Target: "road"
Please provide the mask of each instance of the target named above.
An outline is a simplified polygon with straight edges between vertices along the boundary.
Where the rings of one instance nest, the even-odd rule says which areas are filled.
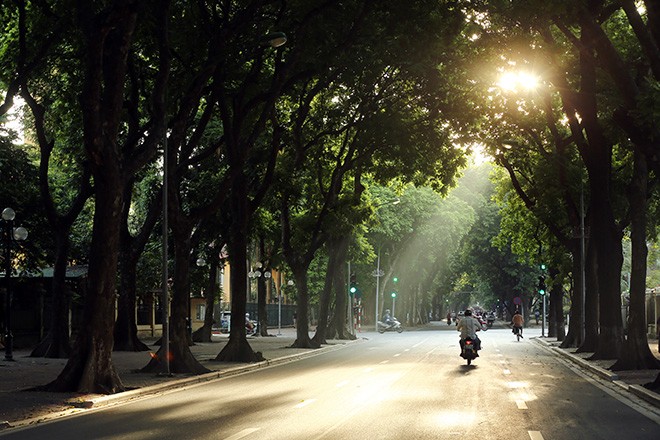
[[[97,410],[0,435],[3,440],[58,439],[231,439],[443,439],[468,438],[517,440],[568,439],[656,440],[660,438],[660,417],[642,405],[621,397],[608,387],[583,374],[530,339],[533,333],[517,343],[509,329],[493,329],[482,333],[483,349],[481,356],[469,368],[459,356],[457,333],[453,327],[442,326],[437,330],[382,334],[364,333],[365,339],[317,356],[167,393],[159,396],[101,410]]]

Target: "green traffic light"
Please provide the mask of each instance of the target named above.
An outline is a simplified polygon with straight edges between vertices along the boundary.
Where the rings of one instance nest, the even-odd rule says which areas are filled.
[[[547,268],[546,264],[542,263],[540,265],[540,269],[542,270],[546,270]]]
[[[393,297],[391,298],[395,298],[397,294],[395,293],[397,292],[392,292],[391,296]]]
[[[355,286],[351,286],[350,288],[350,292],[353,293],[354,293],[358,290],[357,289]]]
[[[394,283],[397,283],[398,281],[398,277],[394,277],[393,280]]]

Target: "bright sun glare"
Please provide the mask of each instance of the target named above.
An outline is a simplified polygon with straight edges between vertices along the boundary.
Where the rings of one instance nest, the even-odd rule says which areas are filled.
[[[512,91],[516,91],[520,89],[527,90],[534,90],[539,86],[540,82],[539,77],[531,73],[523,71],[516,71],[514,72],[503,72],[500,76],[497,85],[504,90]]]

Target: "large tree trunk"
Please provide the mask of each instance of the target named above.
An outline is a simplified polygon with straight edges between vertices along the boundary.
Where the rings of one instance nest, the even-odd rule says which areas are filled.
[[[614,359],[618,357],[623,339],[623,329],[621,315],[620,280],[623,259],[622,248],[622,234],[617,224],[612,205],[612,144],[607,138],[599,120],[597,77],[594,52],[590,50],[582,50],[579,59],[581,86],[578,112],[582,118],[582,124],[588,139],[588,147],[580,151],[589,176],[590,198],[590,241],[595,244],[597,269],[599,304],[599,339],[593,359]],[[595,46],[598,37],[590,31],[589,18],[579,16],[582,32],[580,38],[586,49]]]
[[[92,172],[95,190],[95,205],[87,289],[85,296],[84,318],[77,335],[75,346],[67,364],[56,380],[45,386],[47,390],[92,393],[111,393],[122,391],[124,387],[112,363],[113,334],[110,330],[114,323],[117,265],[124,186],[127,182],[117,142],[118,133],[124,101],[123,96],[126,73],[126,62],[138,11],[123,4],[110,6],[100,17],[89,3],[77,3],[76,11],[85,41],[85,78],[80,99],[83,119],[84,144]]]
[[[193,342],[212,342],[212,329],[214,322],[214,316],[213,316],[215,301],[218,290],[216,281],[219,261],[216,250],[212,250],[209,260],[208,286],[204,294],[206,307],[203,326],[193,332]]]
[[[587,249],[585,261],[585,285],[586,289],[585,296],[585,336],[584,340],[577,350],[577,352],[595,352],[598,344],[599,303],[599,297],[598,293],[599,281],[597,275],[597,268],[595,242],[593,235],[590,235],[587,245]]]
[[[333,281],[338,264],[343,260],[338,260],[339,253],[341,252],[342,240],[333,240],[327,244],[328,254],[328,259],[324,284],[319,303],[319,317],[315,335],[312,339],[316,344],[327,344],[328,325],[329,321],[330,302],[332,297]]]
[[[113,328],[117,261],[119,246],[118,240],[123,190],[118,169],[110,166],[104,166],[100,178],[95,179],[96,189],[96,202],[90,254],[90,261],[83,322],[78,332],[73,351],[65,367],[56,380],[45,386],[45,390],[54,391],[108,394],[123,391],[124,387],[115,369],[111,359],[113,344],[113,336],[109,329]]]
[[[647,197],[647,191],[648,173],[646,159],[640,152],[635,152],[635,160],[633,178],[629,195],[631,210],[631,240],[632,244],[630,298],[627,339],[623,343],[620,355],[616,363],[612,366],[612,370],[652,369],[660,368],[660,363],[652,353],[648,345],[645,301],[646,297],[647,247],[646,243],[647,213],[648,208]]]
[[[215,359],[216,361],[239,362],[254,362],[263,360],[262,354],[253,352],[246,338],[245,319],[247,295],[247,270],[245,262],[247,261],[248,232],[247,182],[244,174],[240,173],[233,182],[230,200],[232,220],[230,236],[228,243],[231,266],[230,282],[231,290],[231,323],[230,334],[228,342]]]
[[[69,228],[64,231],[59,231],[55,232],[56,252],[54,270],[52,283],[51,298],[52,302],[50,312],[49,330],[46,336],[33,350],[29,356],[33,357],[60,358],[67,358],[71,352],[69,337],[69,320],[68,313],[70,305],[70,300],[65,282],[69,245]]]
[[[117,316],[114,328],[114,351],[148,351],[150,348],[138,339],[136,312],[136,293],[137,271],[137,258],[130,258],[130,252],[122,252],[122,258],[119,263],[120,269],[120,284],[118,301]]]
[[[346,273],[346,264],[344,263],[339,265],[337,272],[335,274],[334,288],[335,292],[335,304],[334,325],[337,330],[337,339],[355,339],[355,336],[349,331],[347,314],[348,302],[348,294],[347,296],[348,287],[346,281],[348,277]],[[342,262],[345,262],[348,255],[348,241],[346,244],[346,251],[343,255]]]
[[[114,331],[114,351],[146,351],[150,348],[138,339],[138,334],[136,312],[137,288],[137,268],[139,260],[150,237],[157,220],[162,214],[162,197],[156,197],[151,201],[146,218],[140,231],[134,237],[129,230],[129,222],[134,186],[134,178],[124,188],[124,203],[120,236],[119,285],[119,294],[117,316]]]
[[[613,359],[618,358],[623,338],[623,332],[621,312],[620,280],[623,258],[621,233],[617,226],[607,192],[609,176],[608,168],[603,164],[590,174],[591,188],[591,197],[592,221],[591,238],[595,244],[597,252],[597,266],[599,301],[599,325],[600,331],[597,348],[592,359]]]
[[[563,341],[565,337],[565,333],[563,311],[563,301],[564,291],[561,283],[553,283],[553,286],[549,293],[549,315],[550,317],[549,322],[548,335],[551,337],[556,337],[558,341]],[[559,275],[559,270],[554,269],[549,272],[553,279]]]
[[[201,374],[210,371],[199,363],[190,350],[192,340],[188,327],[190,308],[190,284],[189,275],[191,248],[191,236],[192,228],[184,218],[176,213],[170,217],[176,219],[172,225],[175,247],[174,291],[172,300],[170,324],[170,356],[169,365],[171,373],[188,374],[186,373]],[[162,360],[166,348],[162,344],[157,354],[141,371],[146,372],[165,372],[165,364]]]
[[[291,267],[296,281],[297,297],[297,304],[296,311],[297,315],[296,332],[296,339],[291,347],[302,348],[319,348],[320,344],[310,338],[309,333],[309,296],[307,280],[307,267]]]

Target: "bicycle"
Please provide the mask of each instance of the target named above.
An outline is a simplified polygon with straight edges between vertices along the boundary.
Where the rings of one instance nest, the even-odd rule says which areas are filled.
[[[520,340],[523,336],[522,337],[521,330],[523,330],[519,327],[515,326],[513,328],[513,332],[516,336],[517,337],[517,341],[521,341]]]

